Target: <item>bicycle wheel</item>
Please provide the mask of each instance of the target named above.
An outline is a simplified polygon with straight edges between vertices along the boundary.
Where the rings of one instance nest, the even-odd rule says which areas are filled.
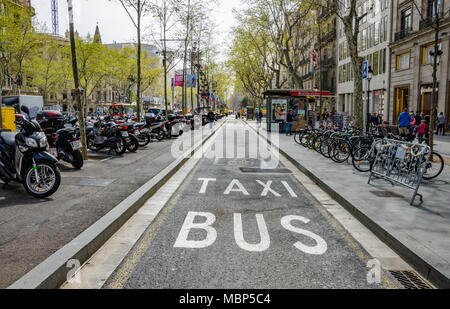
[[[431,156],[430,161],[427,165],[426,171],[425,172],[423,178],[427,180],[431,180],[436,178],[443,172],[444,166],[444,161],[443,157],[439,154],[433,151]]]
[[[352,159],[352,163],[355,169],[362,173],[370,172],[373,159],[371,155],[371,148],[369,147],[361,147],[354,151]]]
[[[348,160],[351,154],[351,146],[349,142],[345,140],[338,140],[335,146],[331,157],[333,161],[337,162],[338,163],[342,163]]]
[[[323,140],[319,148],[320,152],[324,157],[329,158],[330,158],[329,149],[330,146],[332,142],[332,139],[330,138],[328,138]]]

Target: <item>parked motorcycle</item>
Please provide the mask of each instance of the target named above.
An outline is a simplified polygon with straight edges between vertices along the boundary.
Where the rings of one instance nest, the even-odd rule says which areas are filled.
[[[65,161],[71,164],[74,168],[78,170],[82,168],[84,164],[83,156],[80,150],[82,146],[80,139],[76,132],[76,127],[77,119],[75,118],[69,120],[65,118],[61,113],[53,111],[43,111],[38,113],[36,118],[47,137],[49,144],[48,152],[59,160]],[[64,127],[65,124],[70,124],[72,127]]]
[[[99,151],[103,149],[110,149],[110,153],[113,149],[118,155],[124,154],[130,141],[129,135],[127,131],[122,129],[120,126],[110,120],[110,116],[100,119],[99,121],[95,122],[93,127],[87,127],[86,132],[88,148],[93,151]]]
[[[0,179],[7,184],[13,181],[22,183],[26,191],[32,196],[36,198],[46,198],[54,194],[59,188],[61,181],[61,175],[56,163],[58,160],[46,151],[48,144],[47,139],[39,124],[35,121],[30,119],[29,114],[29,110],[26,106],[22,106],[20,110],[27,115],[29,119],[21,118],[16,120],[21,129],[19,133],[9,132],[0,132]]]
[[[125,123],[119,125],[122,131],[123,132],[127,132],[128,134],[129,141],[126,148],[129,152],[136,152],[139,148],[139,141],[136,134],[134,127],[134,125],[129,123]]]

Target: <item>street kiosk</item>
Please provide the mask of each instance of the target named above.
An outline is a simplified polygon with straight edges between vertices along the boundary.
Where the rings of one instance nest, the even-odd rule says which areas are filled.
[[[263,94],[266,100],[267,112],[266,117],[267,131],[272,132],[273,131],[283,133],[285,132],[285,126],[287,118],[287,113],[292,110],[295,112],[295,121],[293,127],[294,131],[303,128],[307,128],[308,125],[313,126],[315,125],[314,117],[315,111],[311,108],[316,100],[315,97],[330,97],[330,92],[326,91],[294,90],[268,90]]]

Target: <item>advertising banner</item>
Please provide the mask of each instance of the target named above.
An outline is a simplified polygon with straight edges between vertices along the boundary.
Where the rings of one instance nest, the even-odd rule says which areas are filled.
[[[197,75],[195,74],[190,74],[188,75],[187,86],[189,88],[196,88],[197,86],[197,82],[196,84],[197,79]]]
[[[181,74],[179,75],[175,75],[175,79],[174,86],[177,87],[183,87],[184,85],[183,80],[184,82],[183,75]]]

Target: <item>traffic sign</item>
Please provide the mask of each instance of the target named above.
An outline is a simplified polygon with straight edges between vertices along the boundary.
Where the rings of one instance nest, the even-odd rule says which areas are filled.
[[[368,75],[368,61],[364,61],[363,64],[363,79],[367,79]]]

